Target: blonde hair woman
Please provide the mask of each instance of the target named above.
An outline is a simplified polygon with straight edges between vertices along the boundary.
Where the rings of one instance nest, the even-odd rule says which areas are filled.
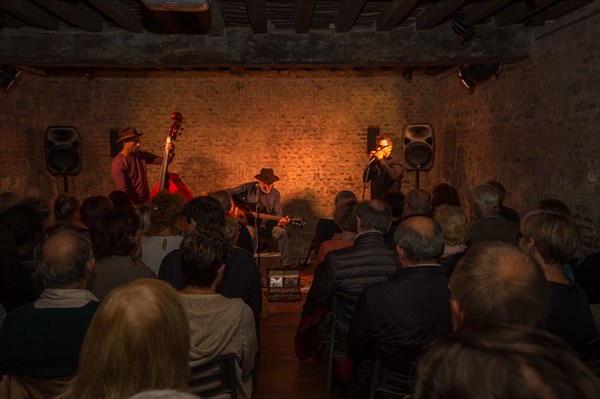
[[[121,399],[149,389],[176,389],[182,391],[189,391],[186,384],[189,374],[188,355],[190,344],[190,333],[188,320],[177,291],[167,283],[153,279],[141,279],[116,288],[102,301],[89,327],[80,353],[78,374],[70,390],[57,398],[64,399]]]
[[[467,249],[466,243],[471,236],[471,226],[465,209],[461,207],[452,205],[439,205],[434,212],[434,219],[440,226],[443,232],[445,244],[445,249],[440,261],[440,263],[449,277],[452,273],[454,268]]]

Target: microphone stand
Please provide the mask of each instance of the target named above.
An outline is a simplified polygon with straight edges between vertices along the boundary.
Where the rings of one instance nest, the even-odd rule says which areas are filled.
[[[377,157],[376,157],[372,155],[370,159],[363,169],[363,189],[361,201],[364,201],[364,199],[367,183],[369,181],[368,177],[370,173],[369,169],[373,163],[377,160]]]
[[[260,215],[260,191],[261,191],[259,182],[255,184],[256,191],[256,197],[255,212],[256,214],[254,220],[254,225],[256,237],[256,250],[257,262],[258,270],[260,271],[261,262],[260,251],[260,235],[258,222]]]

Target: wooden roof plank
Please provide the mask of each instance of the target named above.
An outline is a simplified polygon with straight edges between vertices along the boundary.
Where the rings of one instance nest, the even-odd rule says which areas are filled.
[[[37,3],[67,22],[86,31],[93,32],[98,32],[102,31],[103,23],[102,19],[96,14],[78,4],[71,3],[58,0],[37,0]]]
[[[593,0],[574,0],[572,1],[561,1],[555,5],[551,6],[537,14],[536,14],[529,19],[527,25],[543,25],[546,21],[550,20],[554,20],[583,6],[591,2]]]
[[[86,0],[87,3],[98,10],[117,25],[133,33],[140,33],[144,30],[142,24],[139,18],[124,4],[115,0]]]
[[[253,33],[258,34],[263,34],[267,33],[267,24],[266,9],[265,0],[245,0],[246,5],[248,13],[249,20]]]
[[[310,29],[315,6],[317,0],[304,0],[296,2],[296,11],[295,28],[295,32],[299,34],[304,34],[309,33]]]
[[[485,1],[481,1],[472,4],[470,8],[465,14],[463,19],[463,23],[468,26],[472,26],[481,22],[488,18],[497,12],[513,0],[486,0]]]
[[[403,21],[418,2],[418,0],[394,0],[387,3],[382,10],[376,21],[376,31],[386,31],[391,30]]]
[[[342,33],[349,32],[356,21],[366,1],[367,0],[344,0],[341,5],[335,20],[335,31],[338,33]]]
[[[18,18],[30,24],[46,30],[59,30],[59,20],[50,14],[26,0],[0,0],[0,8],[12,14]]]
[[[463,5],[467,0],[444,0],[429,4],[416,18],[416,29],[422,30],[431,29],[450,17],[450,16],[455,10]]]
[[[518,23],[527,18],[532,16],[537,13],[554,4],[559,0],[539,0],[534,2],[516,2],[495,16],[494,20],[495,26],[507,26]]]

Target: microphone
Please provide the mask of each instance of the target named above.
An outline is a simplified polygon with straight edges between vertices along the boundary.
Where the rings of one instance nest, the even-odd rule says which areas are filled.
[[[370,166],[373,163],[379,158],[375,157],[377,156],[371,155],[370,160],[368,162],[365,166],[366,167]]]

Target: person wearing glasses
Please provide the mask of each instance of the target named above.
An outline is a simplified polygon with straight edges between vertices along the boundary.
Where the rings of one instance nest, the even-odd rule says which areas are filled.
[[[387,133],[376,137],[376,150],[370,152],[370,160],[366,165],[363,172],[363,181],[365,185],[370,181],[371,199],[381,199],[387,192],[399,192],[401,187],[401,179],[403,175],[403,167],[399,161],[391,156],[393,145],[391,138]]]

